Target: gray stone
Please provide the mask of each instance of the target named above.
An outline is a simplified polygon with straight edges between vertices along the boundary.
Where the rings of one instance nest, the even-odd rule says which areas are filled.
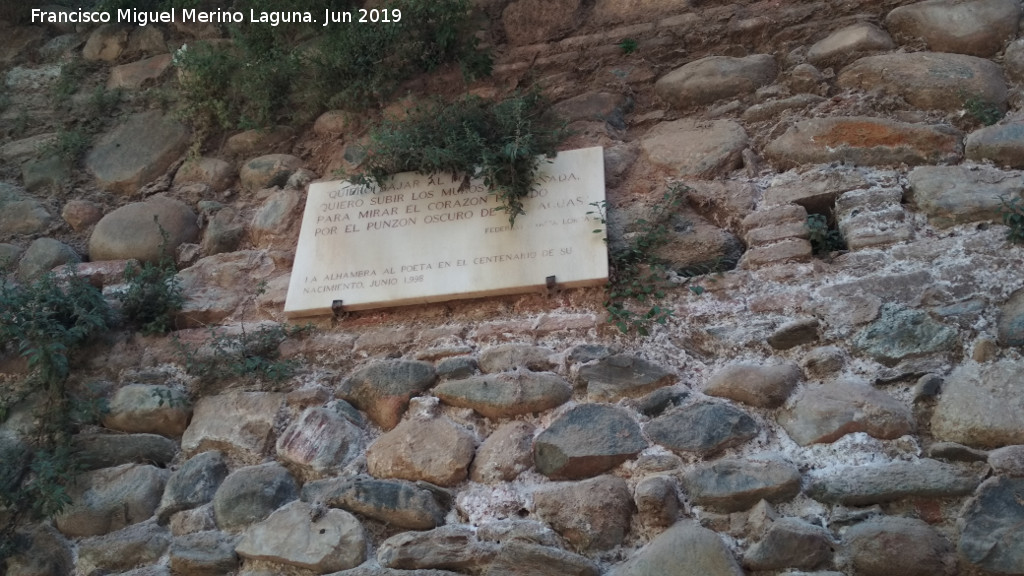
[[[92,574],[98,571],[106,573],[134,568],[139,565],[156,562],[170,546],[171,536],[167,529],[152,521],[134,525],[106,535],[79,540],[76,568],[80,574]]]
[[[726,545],[716,533],[688,521],[681,521],[660,534],[625,563],[615,567],[609,572],[609,576],[743,576],[742,570]]]
[[[1024,39],[1017,39],[1010,43],[1006,48],[1003,58],[1003,69],[1010,80],[1016,83],[1024,82]]]
[[[71,162],[58,154],[49,154],[37,159],[27,160],[21,167],[22,182],[27,190],[34,192],[57,188],[64,182],[69,180],[72,170]]]
[[[834,470],[825,475],[812,479],[806,491],[809,496],[822,502],[842,504],[848,506],[864,506],[907,498],[942,498],[970,494],[981,482],[987,470],[984,466],[973,465],[969,466],[948,464],[929,459],[922,459],[915,462],[898,461],[885,464],[845,467]]]
[[[200,245],[202,253],[207,256],[236,251],[245,235],[245,228],[237,220],[238,212],[231,208],[222,208],[209,218],[207,225],[203,233]]]
[[[999,166],[1004,166],[1012,168],[1024,168],[1024,123],[1018,122],[1009,122],[979,129],[968,136],[965,141],[965,154],[967,159],[974,160],[979,162],[990,161]]]
[[[308,503],[297,501],[283,506],[263,521],[250,527],[236,546],[235,551],[240,557],[309,569],[321,574],[356,567],[366,560],[366,538],[363,527],[355,517],[347,512],[335,509],[328,510],[314,519],[313,510]]]
[[[186,395],[179,390],[162,385],[131,384],[118,389],[109,403],[109,408],[102,421],[105,427],[123,432],[159,434],[168,437],[180,437],[185,430],[192,412],[191,403]]]
[[[534,512],[579,551],[608,549],[620,545],[629,529],[633,506],[633,500],[625,481],[617,477],[605,475],[577,482],[565,482],[546,484],[537,487],[533,493]]]
[[[550,426],[535,438],[533,447],[534,459],[537,471],[553,479],[580,479],[599,475],[634,457],[649,445],[644,439],[639,426],[625,409],[601,404],[584,404],[572,408],[553,421]]]
[[[988,455],[987,461],[995,473],[1015,477],[1024,477],[1024,445],[1013,445],[1004,447],[991,451]]]
[[[472,481],[490,484],[513,480],[520,474],[533,466],[532,444],[535,429],[533,425],[527,422],[514,421],[501,424],[479,447],[470,469],[470,477]]]
[[[84,166],[96,179],[98,185],[106,190],[124,195],[131,195],[144,185],[164,174],[168,169],[186,150],[189,140],[189,131],[171,116],[166,116],[157,109],[130,116],[125,122],[100,137],[84,159]]]
[[[957,462],[986,462],[989,456],[987,451],[974,449],[957,443],[949,442],[935,442],[924,452],[929,458]]]
[[[742,165],[742,151],[748,147],[748,137],[742,126],[730,120],[716,120],[702,123],[691,119],[683,119],[659,124],[647,132],[641,140],[642,151],[650,163],[669,172],[672,176],[711,179],[724,174]]]
[[[782,518],[773,522],[762,539],[747,549],[743,557],[743,565],[753,570],[777,570],[785,568],[812,570],[823,567],[831,563],[835,547],[832,536],[827,529],[807,522],[798,518]]]
[[[377,559],[381,565],[388,568],[407,570],[428,569],[447,569],[461,572],[476,571],[493,559],[499,548],[498,544],[481,542],[475,537],[473,528],[463,525],[448,525],[424,532],[406,532],[390,537],[378,546]]]
[[[151,518],[158,505],[169,472],[149,465],[130,465],[108,468],[82,474],[69,490],[70,504],[55,519],[56,526],[64,534],[72,537],[102,535]]]
[[[968,2],[958,2],[954,0],[929,0],[895,8],[885,17],[885,25],[898,41],[905,44],[923,40],[928,49],[938,52],[948,52],[990,57],[1002,50],[1008,40],[1016,37],[1021,11],[1020,4],[1013,0],[975,0]]]
[[[177,574],[184,574],[200,576],[216,576],[233,572],[238,569],[238,559],[234,549],[239,537],[230,535],[217,531],[204,531],[175,537],[171,545],[169,557],[170,568]]]
[[[621,128],[625,127],[624,113],[631,107],[631,100],[621,93],[597,92],[587,92],[552,105],[552,111],[562,120],[569,123],[580,120],[597,120],[606,122],[614,127]]]
[[[245,163],[240,171],[239,178],[241,186],[248,191],[254,191],[275,186],[284,186],[290,176],[303,165],[302,160],[294,156],[283,154],[269,154],[252,159]]]
[[[759,407],[774,408],[784,404],[802,376],[799,367],[791,363],[772,365],[762,365],[743,363],[733,363],[714,373],[709,379],[703,391],[708,395],[722,397]]]
[[[470,377],[477,373],[479,367],[476,358],[469,356],[457,356],[455,357],[445,358],[437,363],[436,369],[439,379],[462,379]]]
[[[878,90],[899,96],[917,108],[956,111],[961,109],[970,101],[982,102],[1002,110],[1006,108],[1008,93],[1006,84],[999,66],[989,60],[972,56],[931,52],[887,54],[862,58],[844,69],[837,79],[838,86],[849,89]]]
[[[675,408],[650,421],[644,429],[651,440],[675,452],[684,453],[694,453],[707,456],[727,448],[739,445],[755,437],[759,431],[759,426],[746,412],[729,404],[713,402],[700,402]]]
[[[676,484],[669,476],[651,476],[638,482],[634,491],[634,502],[638,512],[645,525],[666,527],[672,525],[678,518],[680,509]]]
[[[660,98],[676,108],[684,109],[699,105],[709,104],[721,99],[732,98],[752,93],[757,89],[774,81],[778,71],[774,57],[769,54],[756,54],[740,58],[725,56],[710,56],[694,61],[674,70],[661,78],[655,84],[655,92]]]
[[[846,531],[843,538],[850,563],[858,575],[869,576],[889,576],[893,574],[904,576],[951,576],[957,573],[955,554],[950,543],[926,523],[917,519],[897,517],[880,517],[857,524]]]
[[[175,186],[179,186],[196,183],[208,184],[213,191],[220,192],[228,188],[231,184],[235,177],[235,171],[229,163],[221,159],[206,157],[188,159],[176,172],[173,182]]]
[[[196,508],[184,510],[171,515],[168,524],[172,533],[177,536],[199,532],[216,530],[217,527],[212,502]]]
[[[484,570],[483,576],[597,576],[601,573],[598,565],[587,558],[561,549],[513,540],[502,545],[496,557]]]
[[[825,214],[834,209],[835,201],[842,193],[857,189],[867,188],[871,185],[860,170],[852,167],[834,166],[827,166],[801,172],[793,170],[775,176],[764,193],[764,205],[784,207],[789,204],[796,204],[805,208],[805,212],[798,215],[789,213],[786,220],[804,224],[808,213]],[[756,222],[761,225],[777,223],[774,219]]]
[[[382,435],[370,445],[366,452],[367,469],[371,475],[380,478],[395,478],[415,481],[422,480],[441,486],[453,486],[466,478],[474,453],[475,439],[471,433],[446,417],[415,418],[404,421],[392,430]]]
[[[801,345],[813,343],[819,341],[819,334],[820,322],[815,318],[806,318],[792,321],[779,326],[766,340],[771,347],[777,350],[786,350]]]
[[[299,218],[303,199],[297,190],[288,189],[277,191],[270,195],[262,206],[258,208],[249,227],[249,231],[255,247],[266,248],[273,247],[277,242],[285,239],[290,231],[302,220]]]
[[[13,270],[17,262],[23,253],[23,249],[14,244],[0,243],[0,271],[6,271]]]
[[[511,45],[525,45],[552,40],[571,30],[577,20],[577,15],[581,7],[581,0],[517,0],[506,5],[502,12],[501,19],[506,34]]]
[[[1024,539],[1024,478],[1011,478],[1000,476],[986,480],[980,487],[974,497],[965,504],[958,521],[960,531],[959,554],[970,563],[993,573],[1006,574],[1024,574],[1024,548],[1020,544]]]
[[[181,328],[198,328],[220,323],[251,297],[255,286],[266,280],[273,286],[272,276],[279,266],[266,250],[241,250],[235,252],[218,254],[200,259],[190,267],[178,273],[178,278],[186,300],[175,318],[175,325]]]
[[[85,471],[117,466],[130,463],[152,463],[163,467],[171,462],[178,450],[177,443],[165,437],[153,434],[113,434],[90,433],[75,435],[72,440],[78,463]]]
[[[498,543],[516,541],[551,547],[564,547],[564,542],[561,537],[550,528],[546,523],[533,520],[515,518],[510,519],[485,520],[478,526],[476,535],[481,541]]]
[[[886,52],[892,49],[894,45],[892,39],[887,32],[868,22],[860,22],[832,32],[828,36],[812,45],[807,52],[807,61],[820,68],[833,67],[837,69],[858,58],[881,52]]]
[[[551,360],[552,350],[548,348],[517,343],[494,346],[484,349],[480,354],[478,362],[481,371],[487,373],[503,372],[519,368],[524,368],[534,371],[550,371],[556,366]]]
[[[759,122],[770,121],[783,115],[786,111],[807,108],[824,102],[826,98],[813,94],[798,94],[794,96],[772,100],[751,106],[743,112],[742,119],[747,122]]]
[[[736,512],[750,508],[762,500],[774,503],[789,501],[800,492],[801,475],[796,467],[784,461],[775,459],[754,460],[722,459],[709,464],[699,465],[683,474],[682,479],[684,489],[694,504],[725,512]]]
[[[232,156],[251,156],[268,153],[274,151],[279,151],[283,148],[287,148],[289,143],[293,142],[296,136],[295,130],[289,126],[278,125],[272,127],[247,130],[231,136],[224,142],[223,153]]]
[[[327,576],[462,576],[460,573],[443,570],[401,570],[382,567],[365,563],[362,565],[352,569],[332,573]]]
[[[69,246],[52,238],[38,238],[32,242],[22,256],[17,269],[17,277],[24,282],[32,281],[59,266],[67,264],[73,264],[81,262],[81,257]]]
[[[765,147],[763,154],[779,168],[785,169],[806,164],[840,162],[850,164],[871,166],[936,164],[957,163],[963,156],[962,133],[945,125],[921,125],[868,117],[832,117],[799,121]]]
[[[932,225],[942,228],[964,223],[987,220],[999,220],[1003,205],[999,198],[1010,199],[1024,192],[1024,175],[1014,172],[1007,172],[986,166],[971,167],[961,166],[924,166],[913,169],[908,176],[910,198],[919,210],[927,215]]]
[[[308,502],[343,509],[384,523],[391,526],[413,530],[431,529],[444,524],[446,510],[431,491],[420,487],[413,483],[401,480],[380,480],[364,476],[352,478],[330,478],[307,483],[302,489],[302,499]]]
[[[919,357],[951,350],[957,343],[957,335],[955,329],[935,321],[924,311],[907,308],[894,304],[884,304],[881,309],[880,317],[860,331],[853,339],[854,345],[877,361],[887,366],[893,366],[906,359]]]
[[[792,405],[778,414],[777,420],[796,443],[802,446],[817,443],[830,443],[849,433],[864,432],[876,438],[891,439],[911,433],[915,430],[915,422],[911,411],[892,397],[866,384],[854,382],[831,382],[819,387],[807,388],[799,392]]]
[[[259,462],[271,446],[275,423],[285,400],[284,394],[255,392],[231,392],[226,394],[203,397],[195,405],[192,419],[181,440],[182,452],[189,457],[206,450],[219,450],[239,461],[249,463]]]
[[[527,371],[515,371],[471,377],[463,380],[448,380],[437,386],[432,392],[445,403],[453,406],[469,408],[486,417],[493,419],[498,419],[545,411],[563,404],[572,397],[572,387],[560,377],[551,373],[538,373]]]
[[[65,576],[74,572],[74,562],[72,556],[72,550],[68,542],[51,526],[44,523],[17,532],[17,537],[23,542],[26,547],[22,552],[12,555],[6,559],[6,576]]]
[[[276,453],[279,459],[315,476],[320,476],[340,472],[345,466],[359,455],[362,449],[362,431],[342,414],[328,408],[312,407],[304,410],[300,417],[281,433],[276,444]]]
[[[1024,420],[1020,417],[1024,410],[1024,381],[1020,377],[1020,363],[1009,360],[980,365],[972,363],[959,365],[946,379],[932,417],[931,428],[936,439],[955,442],[969,446],[983,448],[994,448],[1007,445],[1024,444]]]
[[[336,396],[345,400],[366,413],[373,422],[385,430],[390,430],[397,425],[408,406],[410,398],[430,388],[436,380],[436,372],[433,365],[425,362],[402,360],[384,360],[372,363],[356,371],[343,381],[336,390]]]
[[[634,398],[675,382],[675,375],[655,364],[637,357],[625,355],[615,355],[603,359],[592,365],[582,367],[579,371],[579,377],[586,384],[588,401],[597,402],[613,402],[623,398]]]
[[[89,254],[92,261],[136,259],[142,262],[157,262],[166,255],[173,255],[176,248],[183,243],[195,241],[199,235],[196,216],[188,206],[177,200],[162,196],[155,196],[143,202],[138,202],[125,205],[104,216],[96,225],[89,240]],[[168,236],[166,242],[161,231]]]
[[[222,453],[214,450],[198,454],[187,461],[169,477],[157,513],[158,517],[164,522],[177,512],[198,507],[211,502],[219,487],[228,474],[228,469]]]
[[[1010,296],[1000,307],[999,315],[997,323],[997,336],[999,344],[1006,346],[1024,346],[1024,289],[1019,289],[1013,292]]]
[[[744,251],[744,246],[741,240],[731,232],[711,224],[694,212],[684,211],[671,215],[667,224],[668,234],[665,243],[651,251],[653,256],[662,259],[666,267],[682,276],[696,276],[731,270],[739,260]]]
[[[213,498],[213,507],[218,527],[223,530],[234,531],[242,530],[255,523],[263,520],[275,510],[287,503],[298,499],[298,490],[294,479],[287,469],[275,462],[265,464],[240,468],[232,472],[222,481]]]
[[[627,404],[633,407],[642,414],[649,417],[655,417],[660,415],[667,410],[673,407],[682,406],[690,395],[690,391],[680,386],[672,386],[674,387],[661,388],[654,391],[647,395]]]

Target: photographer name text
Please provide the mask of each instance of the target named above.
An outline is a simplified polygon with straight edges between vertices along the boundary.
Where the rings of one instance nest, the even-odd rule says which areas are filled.
[[[274,26],[286,24],[319,24],[326,26],[333,24],[360,23],[389,23],[398,22],[402,19],[401,9],[360,9],[356,11],[345,11],[325,10],[322,18],[318,18],[308,11],[260,11],[252,10],[248,12],[227,10],[203,11],[196,9],[175,9],[160,11],[149,11],[133,9],[121,9],[114,11],[90,11],[81,9],[61,11],[50,11],[33,8],[31,14],[31,23],[127,23],[143,26],[155,23],[199,23],[232,24],[250,23]]]

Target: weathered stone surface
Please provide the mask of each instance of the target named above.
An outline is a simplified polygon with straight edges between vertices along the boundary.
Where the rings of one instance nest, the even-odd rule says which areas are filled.
[[[627,404],[632,406],[643,415],[650,417],[656,417],[673,407],[681,406],[690,395],[690,391],[679,385],[671,387],[661,388],[641,398]]]
[[[694,61],[674,70],[661,78],[655,84],[655,92],[662,99],[674,107],[683,109],[698,105],[709,104],[719,100],[753,93],[756,89],[771,83],[775,78],[778,72],[774,57],[769,54],[756,54],[740,58],[725,56],[710,56]]]
[[[130,90],[137,90],[157,82],[169,71],[172,63],[172,56],[168,54],[161,54],[130,63],[116,66],[111,69],[107,84],[107,90],[125,89]]]
[[[336,390],[336,396],[345,400],[366,413],[373,422],[385,430],[390,430],[397,425],[408,406],[410,398],[429,388],[436,380],[436,372],[433,365],[425,362],[402,360],[384,360],[375,362],[355,372],[343,381]]]
[[[831,535],[827,529],[807,522],[798,518],[782,518],[773,522],[762,539],[748,548],[743,557],[743,565],[753,570],[777,570],[787,568],[810,570],[823,567],[831,562],[835,545]]]
[[[241,186],[247,190],[254,191],[275,186],[284,186],[290,176],[303,165],[302,160],[294,156],[283,154],[269,154],[249,160],[240,170],[239,177]]]
[[[1024,289],[1018,289],[1001,305],[997,322],[997,334],[998,342],[1004,346],[1024,346]]]
[[[802,446],[817,443],[830,443],[851,432],[865,432],[876,438],[891,439],[913,432],[916,426],[911,411],[892,397],[866,384],[854,382],[831,382],[822,386],[803,389],[797,396],[792,406],[779,413],[777,420],[796,443]]]
[[[743,576],[743,572],[728,548],[716,533],[688,521],[681,521],[659,535],[626,562],[614,568],[609,572],[609,576]]]
[[[96,179],[99,186],[109,191],[125,195],[134,194],[140,187],[162,175],[185,151],[189,137],[188,130],[179,122],[157,110],[133,114],[123,123],[99,138],[84,160],[84,166]]]
[[[777,407],[784,403],[802,376],[799,367],[791,363],[766,366],[746,363],[733,363],[714,373],[709,379],[703,392],[709,395],[727,398],[754,406],[772,408]]]
[[[171,544],[169,559],[170,568],[177,574],[212,576],[230,573],[238,568],[238,559],[235,553],[235,546],[239,537],[216,531],[203,531],[175,537]]]
[[[588,400],[595,402],[613,402],[619,399],[637,397],[672,383],[677,378],[662,367],[638,357],[626,355],[615,355],[603,359],[592,365],[582,367],[579,372],[580,379],[586,384]]]
[[[924,453],[930,458],[941,460],[956,462],[987,462],[989,454],[984,450],[973,449],[954,442],[934,442]]]
[[[552,106],[552,111],[565,122],[572,122],[580,120],[597,120],[606,122],[615,127],[625,127],[624,114],[631,105],[631,100],[621,93],[599,92],[590,91],[562,101]]]
[[[665,527],[673,525],[678,517],[680,509],[676,484],[669,476],[651,476],[638,482],[634,491],[634,502],[644,525]]]
[[[1024,175],[1017,172],[1008,172],[985,166],[968,167],[962,166],[921,166],[908,173],[909,198],[921,212],[925,213],[932,225],[943,228],[959,224],[983,220],[999,220],[1002,206],[1001,197],[1009,199],[1024,193]]]
[[[804,120],[797,123],[765,147],[764,155],[782,169],[808,164],[838,162],[872,166],[896,165],[902,163],[910,165],[956,163],[963,155],[962,134],[949,126],[912,124],[870,117],[835,117]]]
[[[240,468],[232,472],[222,481],[213,498],[213,507],[218,527],[223,530],[234,531],[242,530],[254,523],[261,521],[284,504],[299,499],[298,490],[294,479],[287,469],[275,462]]]
[[[30,456],[29,447],[24,441],[15,434],[0,430],[0,461],[4,462],[4,466],[0,470],[0,491],[6,493],[13,494],[19,485],[24,474],[27,470]]]
[[[114,468],[107,468],[79,475],[77,483],[68,490],[71,503],[55,518],[56,527],[64,534],[72,537],[102,535],[151,518],[158,505],[169,472],[149,465],[130,464]]]
[[[629,528],[633,505],[632,497],[625,481],[617,477],[607,475],[577,482],[565,482],[541,485],[533,493],[534,512],[578,550],[598,550],[611,548],[621,544]]]
[[[987,57],[993,56],[1005,46],[1006,42],[1016,36],[1021,10],[1019,3],[1012,0],[975,0],[967,2],[958,2],[954,0],[929,0],[895,8],[886,16],[885,25],[900,43],[911,43],[919,39],[923,40],[929,49],[938,52],[948,52]]]
[[[235,171],[229,163],[221,159],[206,157],[202,157],[187,160],[175,173],[174,182],[175,186],[197,183],[207,184],[216,192],[222,191],[229,187],[235,176]]]
[[[734,512],[750,508],[761,500],[776,503],[790,500],[800,492],[801,474],[795,466],[780,459],[749,460],[745,459],[722,459],[710,464],[703,464],[683,474],[682,479],[685,490],[693,503],[725,512]]]
[[[812,244],[806,239],[795,238],[787,239],[764,246],[754,246],[745,252],[739,262],[738,268],[745,269],[755,268],[771,264],[794,261],[807,261],[811,259],[813,252]]]
[[[892,49],[894,45],[892,39],[887,32],[868,22],[861,22],[837,30],[811,46],[807,52],[807,60],[812,64],[821,68],[830,67],[838,68],[858,58],[881,52],[885,52]]]
[[[164,522],[176,512],[201,506],[211,501],[220,485],[228,474],[228,469],[222,453],[214,450],[196,455],[187,461],[171,475],[167,482],[157,513],[158,517]]]
[[[853,526],[842,536],[850,562],[858,575],[867,576],[885,576],[896,574],[911,576],[951,576],[956,573],[956,558],[951,544],[922,520],[898,517],[882,517],[871,519]]]
[[[405,421],[373,442],[366,451],[367,467],[370,474],[379,478],[396,478],[414,481],[422,480],[441,486],[452,486],[467,478],[469,465],[474,455],[475,440],[472,434],[446,417],[414,418]]]
[[[35,280],[44,274],[59,266],[81,262],[81,257],[69,246],[52,238],[38,238],[31,243],[22,256],[17,268],[17,277],[24,282]]]
[[[245,234],[245,228],[238,220],[238,212],[232,208],[226,207],[216,211],[208,221],[200,245],[202,254],[209,256],[223,253],[234,252],[239,246]]]
[[[641,141],[643,153],[651,163],[670,172],[673,176],[711,179],[739,167],[742,163],[742,152],[748,145],[748,137],[742,126],[730,120],[716,120],[709,122],[698,122],[689,118],[659,124],[647,132]]]
[[[979,488],[974,497],[964,506],[957,524],[960,530],[959,553],[967,561],[993,573],[1006,574],[1024,574],[1024,547],[1019,546],[1024,539],[1024,478],[1009,478],[1000,476],[986,480]]]
[[[98,570],[104,573],[130,569],[139,565],[156,562],[170,546],[171,536],[167,529],[152,521],[134,525],[106,535],[79,540],[76,568],[80,574],[91,574]]]
[[[523,344],[512,343],[485,348],[480,354],[478,361],[481,372],[490,373],[508,371],[519,368],[525,368],[529,370],[541,372],[552,370],[555,366],[550,357],[554,352],[548,348]]]
[[[1005,50],[1003,58],[1003,65],[1004,71],[1010,80],[1019,84],[1024,78],[1024,39],[1017,39],[1010,43]],[[2,149],[0,149],[0,156],[2,156]]]
[[[83,49],[82,55],[85,60],[115,62],[127,46],[128,41],[129,29],[125,26],[114,24],[102,24],[92,31]]]
[[[300,220],[298,217],[303,205],[303,198],[295,189],[277,190],[270,195],[264,203],[256,212],[250,225],[249,229],[254,245],[265,248],[274,247],[276,241],[282,240],[287,237],[289,231],[294,228]]]
[[[276,453],[279,459],[297,466],[316,475],[322,475],[340,472],[342,468],[358,456],[362,448],[362,431],[337,411],[321,407],[313,407],[305,410],[296,421],[289,425],[277,440]]]
[[[334,509],[328,510],[314,520],[313,510],[309,504],[296,500],[280,508],[263,521],[250,527],[236,546],[235,551],[241,557],[309,569],[321,574],[355,567],[366,560],[366,538],[362,526],[354,516],[345,511]]]
[[[1009,122],[979,129],[968,136],[965,142],[966,158],[980,162],[988,160],[999,166],[1006,166],[1012,168],[1024,168],[1024,123],[1016,122]]]
[[[365,563],[359,567],[330,574],[329,576],[460,576],[460,573],[443,570],[403,570],[387,568]]]
[[[818,341],[820,324],[816,318],[807,318],[792,321],[779,326],[766,340],[771,347],[777,350],[786,350],[800,345],[812,343]]]
[[[897,95],[918,108],[954,111],[961,109],[967,101],[979,101],[996,107],[1001,110],[1005,109],[1008,95],[1006,84],[999,66],[989,60],[972,56],[931,52],[887,54],[862,58],[844,69],[837,81],[840,87],[853,89],[878,90]]]
[[[191,403],[184,393],[176,389],[161,385],[131,384],[118,389],[109,403],[109,410],[104,416],[102,421],[104,426],[113,430],[134,433],[153,433],[173,438],[181,436],[186,429],[191,411]]]
[[[1003,360],[985,365],[963,364],[955,369],[946,379],[932,418],[932,432],[937,439],[955,442],[974,447],[991,448],[1016,444],[1024,444],[1024,420],[1020,417],[1024,410],[1024,381],[1020,377],[1020,363],[1009,360]]]
[[[130,463],[153,463],[160,466],[166,466],[174,457],[178,450],[177,443],[167,438],[154,434],[108,434],[90,433],[75,435],[71,441],[76,454],[78,464],[86,470],[92,470],[117,466]]]
[[[164,254],[162,250],[172,255],[179,244],[195,241],[199,235],[196,216],[188,206],[177,200],[162,196],[155,196],[145,201],[125,205],[104,216],[96,225],[89,240],[89,254],[92,261],[135,259],[144,262],[158,262]],[[160,230],[167,234],[166,243]]]
[[[267,251],[241,250],[236,252],[219,254],[203,258],[190,267],[178,273],[178,278],[186,299],[175,319],[176,327],[199,328],[218,323],[236,310],[253,293],[253,287],[261,281],[269,279],[279,268]]]
[[[479,447],[470,469],[470,479],[476,482],[491,483],[514,480],[518,475],[533,466],[532,444],[535,430],[533,425],[527,422],[516,421],[505,423],[498,427]]]
[[[307,483],[302,489],[302,500],[312,503],[321,503],[331,507],[344,509],[385,523],[392,526],[414,530],[432,529],[443,524],[447,512],[431,491],[404,480],[380,480],[364,476],[352,478],[330,478]]]
[[[884,304],[881,309],[880,317],[860,331],[853,339],[853,344],[858,348],[879,362],[888,366],[893,366],[906,359],[924,356],[951,350],[957,343],[956,329],[935,321],[924,311],[907,308],[893,304]]]
[[[233,392],[225,394],[200,398],[195,406],[192,420],[182,437],[182,450],[188,457],[203,451],[216,449],[242,461],[252,463],[262,460],[262,456],[271,445],[275,422],[284,404],[284,395],[276,393],[246,392]]]
[[[0,243],[0,271],[9,271],[14,269],[18,260],[24,252],[23,249],[16,245],[5,243]]]
[[[29,195],[19,188],[6,183],[0,183],[0,239],[8,239],[16,235],[25,234],[34,234],[43,231],[51,225],[52,217],[39,200]]]
[[[723,449],[741,444],[755,437],[760,429],[757,423],[745,412],[729,404],[713,402],[700,402],[675,408],[649,422],[644,430],[651,440],[675,452],[691,452],[703,455],[710,455]]]
[[[976,465],[969,466],[948,464],[929,459],[922,459],[915,462],[896,461],[886,464],[845,467],[832,471],[825,475],[812,479],[807,489],[807,494],[816,500],[850,506],[863,506],[911,497],[922,498],[940,498],[970,494],[980,483],[986,472],[985,467]]]
[[[498,550],[498,545],[478,541],[471,527],[463,525],[448,525],[424,532],[406,532],[390,537],[381,544],[378,550],[377,559],[383,567],[406,570],[429,569],[446,569],[462,572],[473,571],[492,561]]]
[[[65,205],[61,213],[62,219],[69,224],[74,231],[80,232],[99,221],[102,217],[102,208],[97,204],[93,202],[85,200],[70,200]]]
[[[559,417],[545,430],[535,438],[533,446],[535,464],[538,472],[554,479],[577,479],[595,476],[611,469],[633,457],[648,446],[639,427],[626,410],[613,406],[598,404],[582,404],[571,409]]]
[[[564,547],[564,542],[560,536],[549,527],[546,523],[534,520],[514,518],[513,519],[485,520],[478,525],[476,535],[481,541],[499,543],[517,541],[552,547]]]
[[[747,122],[759,122],[768,121],[780,117],[786,111],[805,108],[819,104],[825,101],[825,98],[814,94],[798,94],[790,97],[777,99],[754,105],[746,109],[742,115],[742,119]]]
[[[25,162],[21,167],[21,174],[24,187],[28,190],[33,192],[56,188],[62,183],[70,179],[71,171],[71,162],[57,154],[50,154]]]
[[[559,376],[551,373],[538,373],[526,371],[517,371],[478,376],[460,380],[449,380],[437,386],[432,392],[445,403],[455,406],[469,408],[486,417],[496,419],[512,417],[518,415],[541,412],[559,406],[571,398],[572,390],[569,384]]]
[[[6,576],[63,576],[74,572],[74,564],[71,547],[68,542],[51,526],[47,524],[39,524],[28,529],[17,532],[17,536],[22,539],[26,549],[6,559]]]
[[[225,142],[223,152],[230,156],[253,156],[259,154],[264,154],[274,151],[281,151],[289,142],[294,140],[296,136],[295,130],[291,126],[277,125],[272,127],[247,130],[230,136]]]
[[[652,251],[653,256],[664,261],[666,268],[684,276],[707,274],[731,269],[740,258],[744,250],[743,242],[731,232],[711,224],[695,213],[685,210],[671,215],[667,223],[668,233],[664,243]]]
[[[483,574],[487,576],[599,576],[600,568],[588,558],[556,548],[517,541],[511,541],[504,544],[492,562],[488,564]]]
[[[510,43],[514,45],[525,45],[554,39],[567,32],[573,25],[581,4],[580,0],[518,0],[507,5],[502,13],[502,22]]]
[[[988,455],[987,461],[996,474],[1000,474],[1017,477],[1024,477],[1024,445],[1016,445],[1012,446],[1008,446],[991,451]]]
[[[313,132],[321,136],[338,136],[344,134],[351,125],[354,118],[351,112],[343,110],[328,110],[320,115],[313,124]]]

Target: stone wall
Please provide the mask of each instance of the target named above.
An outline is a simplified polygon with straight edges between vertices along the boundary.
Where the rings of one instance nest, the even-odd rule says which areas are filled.
[[[100,389],[111,411],[74,439],[87,470],[70,489],[71,505],[53,520],[23,526],[29,552],[8,561],[7,574],[210,574],[719,576],[796,574],[878,576],[1024,574],[1024,289],[1024,248],[1006,242],[1001,200],[1024,195],[1019,80],[1024,76],[1018,0],[791,2],[546,1],[478,2],[498,56],[495,78],[470,88],[493,94],[535,79],[545,87],[576,133],[566,147],[604,145],[612,242],[625,242],[672,181],[689,187],[663,252],[680,286],[662,302],[674,315],[644,338],[606,324],[601,290],[591,289],[374,311],[317,319],[313,330],[284,341],[278,351],[299,368],[284,384],[243,377],[212,385],[190,373],[181,346],[210,355],[211,326],[236,335],[281,318],[306,183],[352,161],[351,147],[362,135],[344,114],[329,111],[309,129],[235,133],[206,157],[180,162],[189,134],[168,113],[134,110],[94,144],[81,172],[39,156],[38,143],[52,139],[57,114],[40,97],[67,56],[100,61],[111,85],[134,91],[173,84],[161,55],[204,30],[14,28],[0,56],[10,96],[4,122],[32,113],[40,125],[0,146],[0,261],[11,260],[10,281],[23,281],[68,261],[115,295],[125,260],[153,260],[163,240],[152,214],[171,235],[187,300],[172,338],[116,332],[78,357],[71,387]],[[25,449],[33,427],[30,401],[0,424],[0,453],[9,467]],[[805,223],[818,213],[844,235],[848,249],[815,256]],[[11,353],[0,359],[5,378],[17,378],[27,367]],[[685,271],[717,262],[718,272],[693,277]],[[451,82],[444,70],[423,84]]]

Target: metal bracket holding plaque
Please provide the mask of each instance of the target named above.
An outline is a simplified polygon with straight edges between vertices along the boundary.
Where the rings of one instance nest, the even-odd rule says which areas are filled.
[[[594,204],[605,200],[603,150],[599,147],[562,152],[539,168],[535,191],[524,202],[525,213],[517,217],[513,228],[493,195],[476,179],[467,188],[462,177],[405,173],[393,176],[381,187],[339,181],[310,184],[284,312],[292,317],[339,313],[341,301],[345,312],[385,307],[550,290],[549,277],[558,277],[557,289],[604,284],[608,275],[607,249],[603,234],[594,233],[595,223],[588,215]]]

